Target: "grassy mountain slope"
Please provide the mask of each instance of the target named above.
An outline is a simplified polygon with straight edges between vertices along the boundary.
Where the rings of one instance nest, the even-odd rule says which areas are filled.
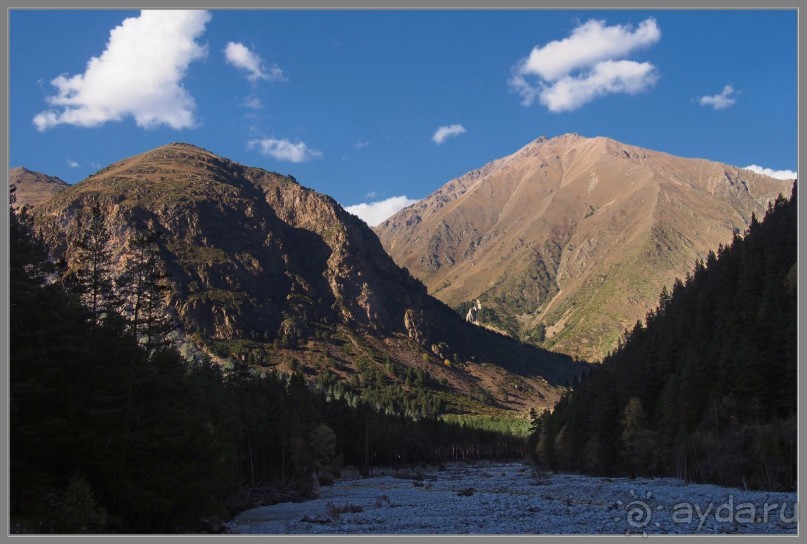
[[[692,262],[745,228],[753,213],[761,214],[768,202],[789,189],[789,182],[774,179],[745,170],[700,159],[687,159],[623,144],[607,138],[587,138],[570,133],[550,139],[541,137],[513,154],[453,180],[423,200],[397,213],[375,229],[391,257],[427,285],[429,292],[454,308],[478,299],[494,319],[487,323],[516,337],[588,360],[598,360],[615,347],[620,333],[649,311],[662,288],[685,274]]]

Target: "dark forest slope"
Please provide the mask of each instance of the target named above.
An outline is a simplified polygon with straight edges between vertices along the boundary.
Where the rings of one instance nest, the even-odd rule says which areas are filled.
[[[663,291],[659,307],[627,334],[619,348],[607,357],[601,368],[596,368],[559,403],[554,413],[541,418],[542,429],[536,452],[539,460],[556,469],[599,474],[664,474],[728,485],[775,489],[794,489],[796,474],[797,340],[797,207],[795,184],[790,200],[780,197],[768,210],[763,223],[753,219],[744,238],[736,237],[731,244],[708,256],[684,282],[677,281],[670,295]]]
[[[240,361],[228,370],[206,361],[188,363],[173,349],[138,342],[132,317],[110,312],[98,323],[75,290],[44,281],[53,268],[47,261],[47,251],[24,216],[11,213],[10,448],[10,533],[185,533],[211,530],[216,519],[227,519],[235,510],[311,496],[315,479],[324,484],[332,481],[343,463],[361,466],[523,455],[523,439],[427,418],[420,421],[379,412],[369,402],[350,406],[344,399],[327,401],[324,391],[310,388],[299,371],[290,377],[274,372],[263,372]]]

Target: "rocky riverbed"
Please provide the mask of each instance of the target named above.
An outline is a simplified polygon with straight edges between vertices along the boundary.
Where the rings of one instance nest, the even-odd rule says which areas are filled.
[[[651,534],[664,533],[702,534],[721,533],[764,534],[795,534],[797,529],[797,494],[751,491],[701,484],[690,484],[671,478],[647,479],[603,478],[563,474],[536,475],[530,465],[513,462],[452,463],[444,467],[424,467],[417,469],[374,469],[370,477],[360,478],[356,474],[321,489],[318,498],[300,503],[286,503],[252,509],[241,513],[227,525],[232,533],[272,534]]]

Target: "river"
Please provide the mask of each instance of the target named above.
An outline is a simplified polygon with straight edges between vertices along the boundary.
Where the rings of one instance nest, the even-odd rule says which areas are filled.
[[[642,479],[608,478],[563,474],[536,475],[531,466],[516,462],[479,462],[413,469],[374,469],[370,477],[339,480],[332,486],[322,487],[318,498],[300,503],[286,503],[256,508],[240,513],[227,526],[232,533],[277,534],[637,534],[679,533],[688,534],[737,533],[748,534],[795,534],[797,529],[796,492],[747,491],[704,484],[688,484],[673,478]]]

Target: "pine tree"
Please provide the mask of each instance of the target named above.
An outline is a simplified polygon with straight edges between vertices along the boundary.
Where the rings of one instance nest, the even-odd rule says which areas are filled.
[[[647,427],[647,416],[638,397],[632,397],[625,408],[621,422],[622,428],[621,438],[625,457],[628,464],[634,471],[636,467],[638,445],[641,434]]]
[[[90,319],[93,330],[103,321],[116,310],[117,302],[113,286],[111,250],[107,246],[111,234],[106,224],[106,214],[99,199],[95,197],[77,218],[76,236],[72,242],[73,247],[69,249],[70,257],[68,265],[68,276],[64,281],[78,296],[90,313]]]
[[[123,300],[122,311],[127,320],[130,333],[135,340],[141,342],[148,354],[167,344],[166,336],[173,328],[167,309],[166,300],[170,290],[168,278],[159,255],[159,233],[150,226],[145,232],[135,232],[128,240],[125,266],[123,274],[115,282]]]
[[[33,221],[26,208],[15,210],[11,208],[9,214],[9,237],[13,244],[13,249],[10,253],[11,282],[18,281],[28,282],[38,285],[43,283],[47,274],[53,270],[53,266],[48,261],[48,252],[41,238],[34,233]]]

